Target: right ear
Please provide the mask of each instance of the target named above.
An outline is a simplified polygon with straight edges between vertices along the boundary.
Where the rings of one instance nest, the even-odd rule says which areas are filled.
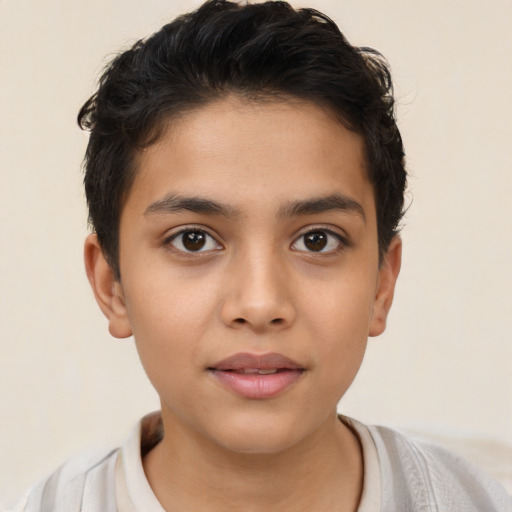
[[[132,335],[132,330],[128,317],[125,303],[124,294],[121,284],[116,278],[112,269],[107,261],[99,244],[96,234],[89,234],[85,241],[84,248],[84,259],[87,276],[92,288],[97,302],[100,308],[109,321],[109,331],[111,335],[117,338],[125,338]]]

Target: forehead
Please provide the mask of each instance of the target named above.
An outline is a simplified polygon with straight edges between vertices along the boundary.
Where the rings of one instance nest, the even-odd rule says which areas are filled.
[[[348,129],[329,111],[309,103],[294,100],[284,101],[253,101],[231,96],[182,115],[169,121],[161,139],[138,155],[136,176],[125,205],[142,212],[149,204],[170,193],[210,197],[229,204],[243,211],[261,203],[278,208],[289,200],[339,193],[366,204],[365,209],[373,209],[373,189],[367,178],[362,137]]]

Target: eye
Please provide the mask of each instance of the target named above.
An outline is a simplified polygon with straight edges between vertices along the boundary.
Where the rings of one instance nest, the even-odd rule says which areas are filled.
[[[183,230],[175,234],[169,238],[167,243],[177,250],[185,253],[198,252],[204,252],[212,250],[221,249],[222,247],[215,239],[204,230],[196,229],[186,229],[188,230]]]
[[[342,248],[346,243],[342,236],[329,230],[323,229],[315,229],[301,235],[292,245],[292,249],[299,251],[323,253],[334,252]]]

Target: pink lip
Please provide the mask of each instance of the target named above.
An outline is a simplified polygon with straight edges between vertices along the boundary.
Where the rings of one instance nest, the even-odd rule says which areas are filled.
[[[223,385],[235,393],[246,398],[257,399],[271,398],[283,392],[299,380],[305,370],[302,366],[289,358],[277,353],[258,354],[244,353],[239,353],[218,362],[209,369],[210,373]],[[241,373],[248,369],[268,370],[277,369],[276,373],[267,374],[251,373]]]

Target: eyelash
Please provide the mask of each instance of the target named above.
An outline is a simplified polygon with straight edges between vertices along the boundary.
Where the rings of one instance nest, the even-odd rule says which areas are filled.
[[[311,254],[332,254],[337,253],[341,251],[350,245],[346,237],[343,236],[339,233],[329,228],[321,226],[317,226],[312,228],[309,228],[298,236],[292,244],[292,248],[301,241],[304,244],[305,237],[308,235],[321,233],[327,235],[328,238],[335,238],[337,247],[324,251],[324,250],[317,251],[304,249],[294,249],[299,252],[303,252]],[[326,241],[327,245],[329,244],[329,240]]]
[[[339,252],[350,245],[348,241],[345,237],[329,228],[319,226],[309,228],[298,236],[291,245],[291,248],[297,252],[301,252],[313,254],[331,254]],[[209,232],[202,227],[196,226],[187,226],[167,237],[164,241],[164,245],[181,254],[188,255],[193,255],[205,253],[224,248]],[[330,243],[329,238],[334,238],[337,243],[337,247],[324,251],[322,247],[319,251],[303,249],[297,249],[295,246],[301,241],[305,246],[305,236],[313,234],[322,234],[327,235],[326,247]],[[187,233],[199,233],[206,237],[205,245],[212,241],[215,243],[216,247],[204,249],[202,245],[197,251],[189,250],[183,245],[183,236]],[[182,247],[180,248],[173,245],[173,241],[179,241]]]
[[[175,251],[181,254],[188,255],[192,255],[206,253],[216,249],[222,249],[223,247],[208,231],[201,227],[197,226],[188,226],[166,238],[164,241],[164,245],[168,247],[170,246]],[[202,246],[196,251],[191,250],[187,250],[183,245],[183,236],[187,233],[199,233],[205,236],[206,240],[205,244],[209,243],[208,239],[215,243],[216,247],[203,250]],[[173,241],[179,240],[183,248],[179,248],[173,245]]]

